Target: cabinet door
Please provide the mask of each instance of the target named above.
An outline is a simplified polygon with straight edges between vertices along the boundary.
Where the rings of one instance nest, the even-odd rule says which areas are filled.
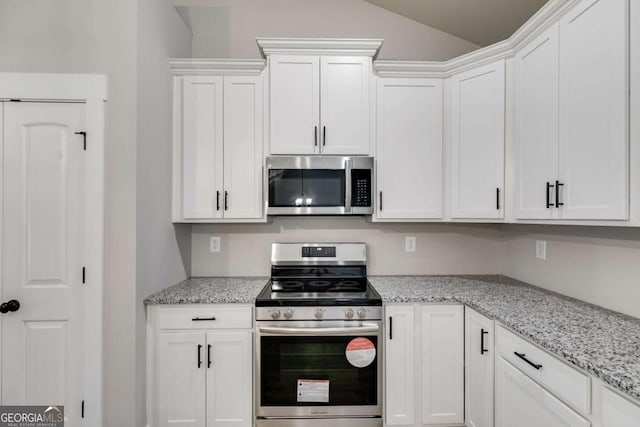
[[[385,306],[386,320],[385,359],[385,404],[385,425],[410,426],[415,424],[416,375],[414,354],[416,350],[415,341],[414,306]]]
[[[270,60],[270,138],[271,154],[319,154],[320,120],[320,74],[319,56],[297,56],[271,55]]]
[[[501,60],[494,63],[459,74],[452,77],[451,128],[451,213],[453,218],[503,218],[504,167],[505,62]]]
[[[224,190],[223,201],[225,218],[236,218],[249,219],[262,217],[263,115],[263,89],[261,76],[224,76]]]
[[[634,404],[612,391],[605,388],[602,393],[602,427],[632,427],[638,425],[640,418],[640,407]]]
[[[499,355],[496,359],[496,427],[580,427],[589,427],[590,423],[571,409],[501,357]]]
[[[253,400],[252,385],[253,378],[252,363],[253,359],[252,336],[252,331],[240,331],[236,332],[213,332],[207,334],[207,427],[249,427],[253,425],[252,404]]]
[[[422,394],[421,403],[423,424],[462,424],[464,419],[464,327],[463,306],[450,305],[438,306],[424,305],[421,310],[421,338]]]
[[[560,20],[560,130],[559,179],[564,186],[560,189],[561,217],[565,219],[628,219],[628,139],[627,130],[628,108],[628,5],[626,0],[584,0]]]
[[[466,423],[468,427],[492,427],[494,422],[494,324],[492,319],[487,318],[471,309],[465,307],[465,405]]]
[[[370,101],[371,57],[343,57],[321,57],[321,95],[320,112],[322,133],[321,134],[321,152],[325,154],[364,155],[369,154],[370,128]]]
[[[378,202],[377,217],[388,219],[429,219],[442,217],[442,190],[443,186],[442,171],[443,160],[442,111],[442,79],[386,79],[380,78],[377,84],[377,174]]]
[[[180,333],[166,332],[159,332],[157,346],[157,366],[155,375],[157,380],[156,388],[158,420],[158,426],[186,427],[205,427],[205,381],[206,375],[205,334],[200,332],[184,332]]]
[[[555,24],[527,46],[518,52],[514,58],[515,70],[515,105],[514,166],[515,190],[514,212],[517,219],[550,219],[556,209],[547,206],[547,202],[554,203],[555,193],[552,188],[547,189],[547,183],[554,185],[558,174],[558,24]]]
[[[216,201],[222,191],[223,177],[223,78],[218,76],[187,76],[183,78],[182,133],[182,173],[183,215],[185,219],[201,219],[222,218],[222,210]]]

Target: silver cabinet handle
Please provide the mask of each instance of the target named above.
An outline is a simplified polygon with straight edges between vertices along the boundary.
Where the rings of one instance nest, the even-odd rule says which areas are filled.
[[[259,332],[275,334],[290,335],[344,335],[366,333],[374,333],[380,330],[379,326],[374,324],[365,324],[364,326],[358,327],[312,328],[279,327],[271,326],[259,326],[258,328]]]

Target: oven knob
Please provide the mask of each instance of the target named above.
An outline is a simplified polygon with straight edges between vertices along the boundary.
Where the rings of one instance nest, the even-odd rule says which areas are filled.
[[[366,316],[366,310],[364,308],[360,308],[359,310],[358,308],[357,314],[360,319],[364,319]]]
[[[289,309],[287,309],[284,313],[284,317],[287,319],[291,319],[293,316],[293,310]]]
[[[352,319],[354,317],[354,313],[353,309],[349,308],[345,310],[345,315],[347,319]]]
[[[317,319],[322,319],[323,315],[323,311],[321,309],[317,309],[314,314]]]
[[[277,310],[275,310],[271,313],[271,317],[274,319],[275,319],[279,318],[281,314],[279,310],[275,309]]]

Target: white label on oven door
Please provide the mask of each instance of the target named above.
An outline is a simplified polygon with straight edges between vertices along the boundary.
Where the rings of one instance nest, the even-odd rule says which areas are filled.
[[[346,357],[350,364],[358,368],[363,368],[369,366],[375,360],[376,354],[376,348],[372,341],[363,337],[359,337],[350,341],[345,350]]]
[[[329,380],[319,380],[299,379],[297,389],[297,402],[314,402],[329,403]]]

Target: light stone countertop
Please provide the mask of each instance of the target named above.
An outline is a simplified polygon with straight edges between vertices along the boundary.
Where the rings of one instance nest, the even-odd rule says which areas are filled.
[[[640,320],[590,304],[522,283],[504,276],[493,276],[368,276],[369,280],[382,297],[384,303],[413,303],[446,302],[461,303],[495,320],[518,333],[569,363],[588,372],[613,387],[640,401]],[[144,304],[218,304],[237,303],[252,304],[260,291],[268,281],[268,277],[228,277],[224,278],[196,278],[188,279],[145,299]]]

